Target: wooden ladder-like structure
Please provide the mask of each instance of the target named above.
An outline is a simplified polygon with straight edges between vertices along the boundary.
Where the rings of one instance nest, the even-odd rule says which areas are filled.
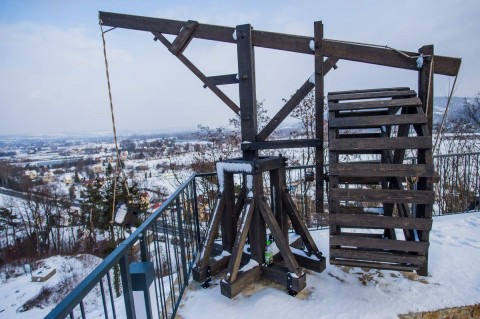
[[[336,92],[328,94],[329,119],[328,130],[329,137],[330,185],[329,203],[330,215],[330,264],[396,270],[411,271],[415,270],[421,275],[428,275],[428,261],[429,234],[432,224],[432,206],[434,199],[433,185],[434,171],[432,160],[432,140],[428,130],[428,120],[422,108],[422,103],[415,91],[403,87],[394,88]],[[357,157],[358,161],[352,161],[352,157]],[[407,152],[409,159],[404,159]]]

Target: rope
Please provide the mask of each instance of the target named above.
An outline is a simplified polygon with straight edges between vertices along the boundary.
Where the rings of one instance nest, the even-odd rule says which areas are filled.
[[[425,113],[427,117],[428,116],[429,108],[431,85],[433,78],[434,60],[432,56],[429,73],[429,79],[427,93],[426,109]]]
[[[106,50],[106,46],[105,33],[110,31],[113,29],[110,29],[104,32],[102,26],[102,22],[100,19],[99,24],[100,28],[102,37],[103,49],[105,66],[107,81],[109,100],[111,116],[114,138],[116,153],[116,163],[114,181],[113,199],[112,212],[111,223],[114,223],[115,213],[116,194],[118,175],[119,175],[118,170],[121,164],[118,143],[113,104],[113,99],[112,99],[110,79],[109,72],[109,68]],[[128,185],[126,183],[126,177],[122,168],[121,171],[123,174],[125,189],[128,197],[129,195]]]
[[[451,101],[458,76],[458,73],[455,77],[452,88],[449,95],[447,102],[446,108],[442,119],[441,125],[437,134],[436,140],[433,149],[432,154],[434,154],[440,137],[442,135],[444,126],[445,124],[446,118],[448,111],[449,106]]]

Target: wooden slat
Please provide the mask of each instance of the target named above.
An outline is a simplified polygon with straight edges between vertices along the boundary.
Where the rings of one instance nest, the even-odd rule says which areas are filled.
[[[331,248],[330,251],[330,258],[338,258],[353,259],[367,261],[387,262],[394,263],[401,263],[417,265],[422,265],[426,260],[425,256],[417,255],[411,255],[396,253],[397,254],[384,253],[372,251],[366,251],[350,249],[341,249]]]
[[[374,229],[391,228],[409,229],[426,230],[431,230],[432,223],[432,219],[416,218],[407,218],[377,215],[357,214],[331,214],[329,218],[329,223],[343,227],[365,227]]]
[[[295,148],[316,147],[317,145],[321,145],[321,141],[317,139],[294,139],[290,140],[279,140],[259,142],[247,143],[242,143],[241,146],[242,151],[249,150],[277,149],[286,148]]]
[[[331,95],[328,96],[328,100],[331,101],[357,100],[365,99],[384,98],[390,98],[397,97],[395,98],[404,97],[415,97],[417,93],[413,90],[409,90],[407,91],[384,91],[380,92],[360,93],[345,94]]]
[[[352,113],[355,115],[351,117],[329,118],[329,127],[334,128],[372,128],[384,126],[389,125],[412,124],[425,124],[427,120],[425,116],[416,114],[400,115],[387,115],[369,116],[365,116],[361,113]]]
[[[401,190],[383,190],[361,189],[331,189],[330,196],[331,200],[344,201],[375,202],[392,203],[407,203],[428,204],[432,204],[434,200],[434,192],[426,190],[419,191]]]
[[[323,39],[323,46],[324,56],[354,61],[394,67],[418,71],[416,66],[415,59],[408,59],[394,50],[382,47],[376,47],[368,45]],[[177,35],[185,22],[181,21],[105,12],[99,12],[99,18],[104,26],[108,26],[143,31],[157,31],[163,33]],[[313,55],[314,54],[309,45],[312,37],[253,30],[253,45],[260,47],[294,52]],[[232,43],[236,42],[232,35],[236,28],[204,24],[199,24],[193,36],[195,38]],[[434,56],[434,73],[453,76],[457,75],[461,64],[461,59],[439,56]],[[419,54],[415,52],[402,51],[405,55],[414,56]]]
[[[330,175],[338,175],[344,177],[396,177],[434,177],[435,173],[433,165],[420,164],[416,165],[406,164],[354,164],[347,163],[343,164],[334,164],[330,166]]]
[[[341,91],[329,92],[328,95],[334,95],[345,94],[364,93],[378,92],[385,91],[406,91],[411,89],[408,87],[394,87],[392,88],[377,88],[369,89],[355,90]]]
[[[422,104],[421,100],[417,97],[408,98],[391,100],[364,101],[360,102],[345,102],[343,103],[329,102],[328,106],[330,111],[358,110],[365,109],[384,108],[407,107],[414,107],[418,106]]]
[[[413,252],[422,254],[426,254],[430,243],[424,242],[404,241],[400,240],[378,239],[374,238],[370,238],[354,237],[346,235],[339,235],[337,236],[330,236],[330,246],[344,246],[355,247],[363,249],[379,249],[400,251],[409,252]]]
[[[412,271],[417,270],[420,266],[405,265],[393,264],[373,262],[369,262],[354,260],[353,262],[352,260],[334,259],[330,259],[330,264],[334,265],[343,266],[359,267],[366,268],[383,269],[387,270],[406,271]]]
[[[431,149],[432,145],[431,137],[394,137],[392,138],[376,138],[354,139],[347,140],[345,139],[334,139],[330,141],[329,147],[331,151],[337,151],[341,152],[345,151],[358,152],[370,150],[378,151],[400,149]]]

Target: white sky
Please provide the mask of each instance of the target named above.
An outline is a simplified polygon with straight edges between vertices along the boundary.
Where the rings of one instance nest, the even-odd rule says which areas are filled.
[[[84,1],[27,1],[1,0],[0,5],[0,134],[45,134],[111,131],[111,122],[100,32],[98,24],[98,10],[182,20],[195,20],[204,23],[232,26],[249,23],[256,29],[312,36],[314,21],[323,21],[325,38],[378,44],[415,52],[424,44],[434,44],[436,54],[463,58],[455,95],[462,97],[476,95],[480,90],[479,71],[480,35],[480,0],[373,1],[238,1],[234,4],[224,1],[128,1],[124,0]],[[117,129],[122,132],[168,131],[195,127],[199,124],[214,126],[226,125],[234,113],[207,89],[203,89],[201,82],[159,43],[153,42],[151,33],[118,29],[106,33]],[[313,73],[313,57],[264,49],[256,49],[257,82],[257,98],[267,106],[271,115],[283,105],[282,98],[288,98]],[[418,76],[415,72],[344,61],[340,61],[337,69],[326,76],[325,91],[397,86],[409,86],[416,90]],[[194,40],[185,53],[207,76],[233,73],[237,70],[235,45]],[[435,76],[435,96],[447,96],[453,81],[453,77]],[[221,86],[234,101],[238,101],[237,86]]]

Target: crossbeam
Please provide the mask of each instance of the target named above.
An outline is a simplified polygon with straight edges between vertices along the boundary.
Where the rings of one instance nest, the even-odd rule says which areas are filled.
[[[418,56],[418,53],[377,46],[333,40],[323,39],[322,43],[324,56],[360,62],[418,71],[415,59],[410,57]],[[190,22],[174,20],[104,12],[99,12],[99,18],[102,25],[120,28],[152,32],[157,32],[174,35],[178,35],[183,27],[187,26]],[[312,55],[316,53],[310,48],[310,44],[314,37],[253,30],[252,35],[252,42],[254,46]],[[237,40],[232,36],[236,28],[215,25],[203,24],[199,23],[191,35],[194,38],[216,41],[235,44]],[[434,55],[434,74],[457,76],[462,59]]]

